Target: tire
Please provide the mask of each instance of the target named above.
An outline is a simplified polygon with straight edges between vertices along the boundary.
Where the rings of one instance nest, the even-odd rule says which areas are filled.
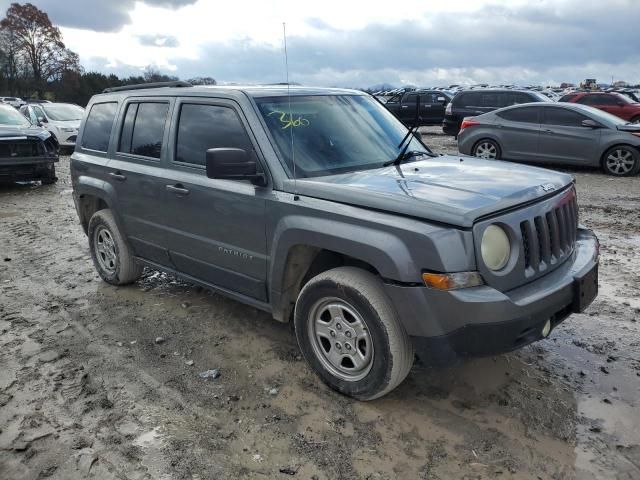
[[[294,320],[297,339],[302,352],[307,362],[326,384],[345,395],[361,400],[373,400],[386,394],[398,386],[408,374],[414,359],[413,345],[403,327],[391,302],[385,293],[380,279],[367,271],[352,267],[339,267],[322,273],[313,278],[302,288],[296,303]]]
[[[106,282],[113,285],[125,285],[134,282],[141,276],[143,267],[135,261],[130,249],[119,230],[112,213],[108,208],[96,212],[89,221],[88,234],[90,250],[94,265],[100,276]]]
[[[44,185],[50,185],[56,183],[58,179],[56,176],[55,169],[55,165],[51,165],[51,166],[46,176],[41,179],[41,184]]]
[[[629,176],[636,175],[640,169],[640,153],[633,147],[625,145],[619,145],[613,147],[606,151],[602,158],[602,167],[605,173],[615,176]]]
[[[476,157],[488,159],[492,159],[496,160],[501,158],[501,149],[498,143],[494,140],[485,138],[480,140],[473,146],[471,154]]]

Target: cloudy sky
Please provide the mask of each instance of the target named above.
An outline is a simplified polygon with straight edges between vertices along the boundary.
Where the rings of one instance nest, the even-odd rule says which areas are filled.
[[[393,84],[440,85],[455,83],[483,83],[554,84],[594,77],[603,82],[621,79],[640,84],[640,0],[403,0],[395,2],[332,0],[253,0],[214,1],[208,0],[30,0],[48,14],[54,23],[61,27],[67,46],[78,53],[85,69],[122,75],[137,74],[149,64],[178,77],[211,76],[222,82],[266,83],[285,80],[282,34],[282,23],[286,22],[291,81],[320,86],[368,86],[385,82]],[[0,12],[6,10],[10,1],[0,0]]]

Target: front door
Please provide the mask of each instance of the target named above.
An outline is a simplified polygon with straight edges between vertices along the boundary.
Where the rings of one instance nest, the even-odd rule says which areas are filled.
[[[242,148],[252,155],[257,155],[254,143],[247,132],[244,119],[230,101],[178,99],[174,112],[171,133],[171,151],[164,191],[163,212],[166,228],[166,239],[172,263],[178,271],[221,288],[262,301],[267,301],[266,280],[267,265],[266,226],[266,196],[270,192],[267,188],[254,185],[248,181],[211,179],[206,176],[205,161],[207,150],[213,148]]]
[[[544,117],[540,135],[540,154],[543,159],[550,162],[581,164],[591,164],[594,156],[600,153],[600,130],[582,126],[582,121],[589,118],[568,108],[557,106],[547,106],[543,109]]]

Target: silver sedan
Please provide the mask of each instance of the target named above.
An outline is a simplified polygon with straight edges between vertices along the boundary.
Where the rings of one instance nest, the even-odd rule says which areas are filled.
[[[588,106],[564,103],[530,103],[505,108],[475,117],[464,118],[458,138],[458,146],[461,153],[478,157],[536,163],[600,166],[606,173],[617,176],[628,176],[637,174],[640,169],[640,125],[633,125],[615,116]]]

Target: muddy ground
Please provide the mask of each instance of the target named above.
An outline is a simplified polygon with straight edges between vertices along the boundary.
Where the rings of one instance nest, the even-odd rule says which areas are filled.
[[[367,403],[356,402],[331,391],[320,382],[302,360],[291,327],[271,320],[267,314],[155,271],[147,271],[141,282],[119,289],[100,281],[90,260],[87,242],[74,212],[66,156],[58,166],[60,181],[55,185],[24,184],[0,187],[0,479],[238,479],[242,478],[355,479],[543,479],[640,478],[640,280],[640,177],[616,180],[593,170],[571,171],[577,176],[582,222],[595,229],[602,242],[601,294],[586,313],[572,316],[546,340],[507,355],[470,361],[444,370],[415,365],[405,383],[385,398]],[[425,140],[438,151],[455,151],[455,141],[426,128]],[[200,379],[199,372],[219,368],[219,378]]]

